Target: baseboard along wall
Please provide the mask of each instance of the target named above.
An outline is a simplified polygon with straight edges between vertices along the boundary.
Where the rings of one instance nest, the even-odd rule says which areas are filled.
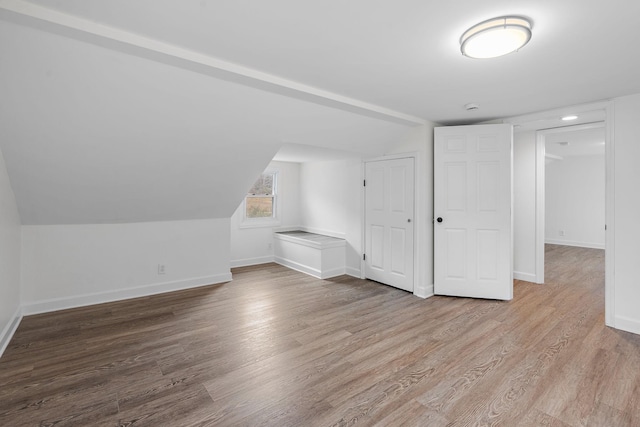
[[[18,307],[12,318],[12,320],[3,330],[0,335],[0,357],[2,356],[12,338],[16,331],[22,319],[23,315],[22,311],[22,307]]]
[[[605,249],[605,245],[600,243],[585,242],[575,241],[571,241],[551,239],[545,239],[545,244],[563,245],[566,246],[579,247],[595,249]]]
[[[169,292],[194,288],[232,281],[231,272],[227,273],[210,276],[146,285],[132,288],[67,297],[23,303],[22,310],[22,315],[30,315],[86,306],[129,299],[147,296]]]
[[[514,279],[524,281],[535,283],[537,279],[535,274],[514,271],[513,274]]]
[[[638,320],[622,316],[615,316],[615,323],[614,327],[621,330],[632,333],[640,335],[640,321]]]
[[[233,268],[250,266],[264,264],[274,262],[274,258],[273,254],[268,256],[250,258],[235,260],[230,261],[230,267]]]

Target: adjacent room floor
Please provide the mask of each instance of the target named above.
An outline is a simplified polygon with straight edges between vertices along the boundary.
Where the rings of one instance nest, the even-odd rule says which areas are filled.
[[[547,246],[547,285],[515,281],[515,299],[509,302],[442,297],[423,299],[393,288],[347,276],[321,281],[274,264],[235,269],[230,283],[138,299],[26,317],[0,361],[0,425],[13,426],[49,425],[152,426],[241,425],[254,426],[410,425],[423,426],[467,425],[640,426],[640,336],[604,327],[604,254],[601,250]]]

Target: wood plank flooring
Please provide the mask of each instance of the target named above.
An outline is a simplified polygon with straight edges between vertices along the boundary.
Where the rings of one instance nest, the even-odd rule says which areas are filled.
[[[231,283],[114,303],[25,317],[0,363],[0,426],[332,426],[369,425],[392,426],[640,426],[640,336],[604,327],[604,251],[548,245],[547,250],[547,285],[515,282],[515,299],[509,302],[442,297],[423,300],[393,288],[345,276],[321,281],[274,264],[236,269]]]

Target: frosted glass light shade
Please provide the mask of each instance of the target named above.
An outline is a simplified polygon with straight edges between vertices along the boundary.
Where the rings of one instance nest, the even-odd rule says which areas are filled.
[[[467,30],[462,36],[460,40],[463,55],[473,58],[492,58],[501,56],[516,51],[528,43],[531,37],[531,24],[527,19],[519,17],[500,17],[488,20],[474,26]]]

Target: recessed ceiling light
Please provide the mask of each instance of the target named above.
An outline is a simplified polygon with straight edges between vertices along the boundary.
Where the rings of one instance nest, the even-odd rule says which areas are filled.
[[[566,121],[570,121],[575,120],[579,117],[575,115],[569,115],[561,118],[561,120]]]
[[[530,21],[524,18],[515,16],[505,16],[488,20],[480,23],[472,27],[465,32],[460,39],[461,49],[463,55],[473,58],[492,58],[502,56],[518,50],[529,42],[532,34]]]

